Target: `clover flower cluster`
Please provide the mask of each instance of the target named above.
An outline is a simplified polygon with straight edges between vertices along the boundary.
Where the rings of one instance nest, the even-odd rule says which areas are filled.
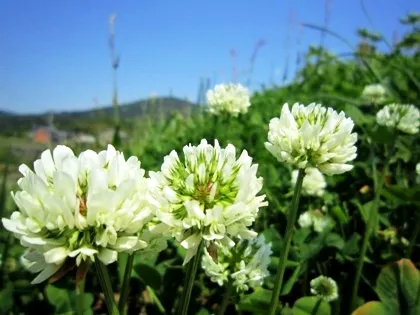
[[[19,167],[22,176],[18,181],[19,190],[11,194],[19,210],[2,219],[4,227],[15,235],[26,249],[20,263],[37,275],[32,283],[39,283],[61,272],[68,263],[78,266],[98,259],[106,265],[116,261],[119,253],[142,251],[142,256],[164,250],[168,238],[174,237],[186,251],[184,265],[197,253],[198,249],[204,247],[203,267],[207,275],[220,285],[230,280],[239,292],[260,284],[268,274],[267,267],[270,260],[271,244],[266,244],[263,236],[258,237],[251,227],[261,208],[268,205],[264,195],[260,195],[264,180],[257,175],[258,166],[244,149],[238,157],[235,147],[230,144],[222,149],[216,139],[213,146],[203,139],[198,146],[188,145],[184,147],[182,159],[175,150],[165,157],[160,171],[149,173],[147,178],[137,157],[126,158],[111,145],[99,153],[87,150],[76,156],[71,149],[60,144],[52,151],[46,149],[34,163],[32,170],[24,164]],[[303,184],[303,193],[310,195],[322,196],[326,185],[323,175],[340,174],[353,168],[348,162],[355,159],[357,134],[352,133],[353,121],[341,112],[313,103],[308,106],[294,104],[290,112],[288,104],[284,104],[280,117],[271,119],[266,147],[277,159],[306,172]],[[210,109],[214,113],[228,112],[234,115],[246,112],[250,105],[248,91],[240,85],[218,85],[207,93]],[[320,233],[330,222],[329,217],[316,210],[301,214],[299,221],[300,226],[311,226]],[[213,257],[212,249],[216,248],[217,256]],[[293,172],[292,183],[297,180]]]
[[[387,92],[383,85],[379,84],[372,84],[365,86],[362,92],[362,98],[371,104],[382,104],[386,99]]]
[[[18,167],[23,176],[18,181],[20,190],[11,194],[19,210],[12,213],[10,219],[2,219],[4,227],[15,234],[23,246],[29,248],[24,257],[30,262],[30,270],[34,272],[42,272],[35,278],[34,283],[40,282],[50,277],[69,259],[74,259],[77,265],[88,259],[94,261],[96,257],[106,264],[116,261],[118,252],[133,252],[146,247],[147,243],[143,240],[142,235],[146,230],[146,225],[154,217],[155,207],[151,201],[147,180],[144,176],[145,171],[141,169],[139,160],[134,156],[125,161],[123,154],[117,151],[111,146],[98,154],[90,150],[85,151],[77,157],[70,148],[59,144],[53,151],[47,150],[42,153],[40,158],[34,162],[34,172],[24,164]]]
[[[302,195],[315,196],[321,197],[325,193],[326,183],[324,175],[316,168],[307,168],[305,171],[305,176],[302,183]],[[291,183],[293,187],[296,185],[298,174],[298,170],[293,170],[291,176]]]
[[[335,300],[339,297],[338,292],[338,288],[336,282],[332,278],[324,276],[320,276],[310,281],[310,285],[311,289],[311,293],[317,296],[326,302],[330,302]]]
[[[246,113],[251,105],[250,101],[250,97],[248,89],[244,87],[240,84],[221,84],[217,85],[212,89],[208,90],[206,94],[207,100],[209,107],[209,111],[214,114],[219,114],[224,112],[236,116],[241,113]]]
[[[285,162],[295,167],[300,169],[312,167],[318,169],[323,173],[329,175],[340,174],[350,170],[354,167],[346,163],[355,159],[357,149],[355,145],[357,138],[357,134],[352,132],[354,124],[351,118],[346,118],[343,112],[338,113],[331,108],[327,108],[323,107],[319,104],[312,103],[307,106],[295,103],[290,111],[288,103],[283,105],[280,117],[271,119],[269,126],[268,141],[265,145],[269,152],[281,162]]]
[[[231,280],[237,292],[244,291],[262,285],[265,277],[269,276],[268,267],[270,260],[270,255],[272,254],[271,243],[266,243],[264,236],[262,234],[253,240],[241,240],[232,248],[223,245],[217,246],[217,254],[213,255],[206,249],[205,249],[201,265],[207,276],[214,282],[221,286]]]
[[[411,134],[415,134],[419,132],[420,124],[420,110],[413,105],[405,104],[390,104],[383,107],[376,115],[376,120],[379,125],[386,126],[390,128],[395,128],[405,133]]]
[[[298,223],[301,227],[306,228],[313,228],[315,232],[321,233],[328,227],[333,223],[330,217],[319,210],[308,210],[300,215],[298,219]]]
[[[178,240],[187,251],[184,263],[188,262],[196,253],[201,241],[223,243],[230,246],[234,245],[232,238],[254,238],[257,234],[249,228],[255,220],[260,207],[266,206],[265,195],[256,196],[262,188],[262,178],[257,176],[258,164],[252,164],[252,160],[245,149],[237,160],[234,145],[229,145],[222,149],[216,139],[213,147],[203,139],[198,146],[189,145],[184,147],[184,159],[181,160],[175,150],[166,156],[160,172],[150,172],[151,177],[159,193],[156,198],[160,204],[156,213],[157,218],[167,227],[167,231]]]

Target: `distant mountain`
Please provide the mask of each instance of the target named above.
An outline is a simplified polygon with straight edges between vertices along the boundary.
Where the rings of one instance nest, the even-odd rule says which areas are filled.
[[[120,105],[120,111],[121,117],[131,117],[140,116],[148,113],[152,113],[160,111],[164,113],[187,110],[195,106],[196,105],[188,101],[172,97],[161,97],[163,98],[149,99],[136,101]],[[54,113],[54,117],[61,117],[59,116],[68,117],[96,117],[97,115],[114,116],[114,106],[108,106],[100,108],[82,111],[75,111]]]
[[[0,110],[0,116],[10,116],[14,114],[12,112]]]
[[[86,129],[92,124],[105,124],[109,126],[113,122],[114,110],[114,106],[105,107],[81,111],[70,111],[28,115],[22,114],[15,114],[4,111],[0,111],[0,134],[5,135],[12,135],[21,134],[30,130],[37,126],[45,125],[53,119],[54,125],[61,129],[68,130]],[[198,108],[196,105],[188,101],[172,97],[161,97],[163,98],[149,99],[136,101],[119,105],[120,111],[121,119],[129,119],[143,116],[147,114],[157,117],[165,117],[175,112],[184,113]]]

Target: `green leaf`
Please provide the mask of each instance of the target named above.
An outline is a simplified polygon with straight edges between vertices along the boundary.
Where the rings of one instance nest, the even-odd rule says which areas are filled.
[[[318,297],[302,297],[296,301],[293,307],[293,315],[329,315],[331,314],[331,308],[329,304],[323,301],[320,304],[316,313],[314,314],[313,311],[316,306],[319,299]]]
[[[13,286],[12,282],[8,282],[5,287],[0,292],[0,312],[1,314],[5,314],[9,312],[12,309],[13,305]]]
[[[138,264],[134,266],[134,269],[137,274],[143,282],[145,285],[149,286],[155,290],[160,290],[161,285],[162,281],[160,273],[154,268],[148,265],[144,264]]]
[[[293,288],[293,287],[299,278],[305,271],[307,267],[307,263],[305,262],[306,263],[301,263],[297,265],[297,266],[294,270],[291,276],[286,282],[283,286],[281,291],[281,295],[288,295],[291,291]]]
[[[420,186],[417,186],[409,188],[403,187],[396,185],[391,185],[391,186],[384,188],[384,196],[389,199],[396,199],[405,202],[410,202],[416,204],[420,204]]]
[[[272,291],[257,287],[253,293],[247,295],[243,295],[238,305],[238,309],[242,311],[246,311],[251,312],[254,314],[267,314],[267,311],[269,308],[272,292]]]
[[[405,297],[405,301],[409,309],[411,309],[411,314],[420,314],[419,292],[420,286],[420,273],[412,262],[408,259],[402,259],[397,262],[399,268],[400,274],[400,283],[401,291],[404,297]]]
[[[263,234],[266,240],[266,242],[271,242],[272,244],[272,249],[274,253],[279,253],[281,249],[281,237],[279,233],[275,228],[271,227],[269,228],[264,230],[262,234]]]
[[[281,315],[293,315],[292,307],[291,309],[289,306],[286,306],[282,308],[280,314]]]
[[[359,234],[355,233],[353,233],[349,239],[347,241],[342,249],[341,253],[342,252],[345,255],[351,256],[356,254],[359,253],[360,248],[359,246],[359,242],[361,238],[361,237]]]
[[[395,160],[400,159],[406,163],[410,161],[412,154],[412,144],[407,141],[402,140],[405,138],[399,138],[396,144],[396,152],[395,152],[392,160],[394,161]]]
[[[53,285],[48,285],[46,288],[46,294],[49,301],[55,308],[55,313],[53,314],[60,315],[69,315],[75,313],[76,297],[75,290],[69,290],[58,288]],[[91,307],[94,299],[92,293],[84,293],[84,314],[87,315],[93,314]]]
[[[335,233],[329,233],[326,237],[325,241],[325,245],[330,247],[334,247],[338,249],[342,249],[345,245],[345,243],[341,236],[339,234]]]
[[[387,309],[383,303],[377,301],[373,301],[365,304],[356,309],[352,314],[353,315],[395,315]]]
[[[337,205],[330,209],[330,213],[333,217],[337,219],[339,223],[343,225],[348,223],[349,219],[347,214],[342,207],[341,207]]]
[[[203,308],[202,308],[195,314],[198,315],[210,315],[210,313],[207,309]]]
[[[420,304],[418,300],[418,296],[420,285],[420,277],[419,272],[412,262],[407,259],[402,259],[397,262],[392,263],[383,268],[377,280],[377,293],[380,299],[386,307],[395,314],[404,314],[411,315],[420,314]]]
[[[366,203],[362,204],[357,200],[355,199],[354,198],[353,202],[358,208],[364,222],[367,224],[367,223],[369,219],[370,210],[371,210],[373,205],[373,201],[370,201]],[[375,219],[375,223],[373,225],[373,231],[375,231],[379,230],[379,217],[378,215]]]

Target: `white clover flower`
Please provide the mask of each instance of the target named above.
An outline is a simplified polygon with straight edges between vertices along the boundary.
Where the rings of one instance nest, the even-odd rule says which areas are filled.
[[[315,211],[314,211],[312,216],[313,224],[313,228],[315,232],[322,233],[326,228],[330,226],[332,222],[331,221],[330,217],[323,214],[319,212]]]
[[[416,166],[416,171],[417,175],[419,175],[420,177],[420,164],[419,162]]]
[[[69,259],[73,259],[76,265],[87,259],[93,261],[98,257],[105,265],[116,261],[118,252],[132,252],[146,247],[147,243],[142,239],[142,233],[149,233],[145,227],[154,216],[155,210],[154,200],[150,197],[148,180],[144,176],[144,170],[140,168],[140,163],[135,156],[125,160],[123,154],[117,151],[110,144],[107,150],[99,153],[89,150],[83,152],[77,157],[70,148],[59,144],[51,153],[49,149],[42,153],[40,158],[34,162],[34,173],[25,164],[18,167],[23,176],[17,181],[21,190],[11,194],[19,210],[12,213],[10,219],[3,218],[2,221],[5,228],[13,233],[28,250],[21,261],[33,272],[41,272],[32,282],[37,284],[49,278]]]
[[[235,146],[229,144],[226,148],[221,148],[216,139],[213,147],[204,138],[198,146],[184,146],[184,158],[181,162],[175,150],[165,157],[160,172],[149,172],[154,184],[160,193],[156,197],[161,204],[155,215],[168,227],[168,232],[178,240],[187,251],[184,264],[196,254],[199,245],[203,239],[207,242],[222,242],[233,247],[232,237],[241,238],[254,238],[257,234],[249,229],[256,217],[260,207],[266,206],[265,195],[257,196],[262,188],[263,179],[257,176],[258,164],[253,164],[245,149],[237,160]]]
[[[365,86],[362,92],[362,98],[372,104],[379,104],[383,103],[386,99],[387,92],[385,88],[380,84],[373,84]]]
[[[204,250],[204,254],[202,258],[202,267],[209,278],[220,286],[225,285],[228,281],[232,281],[234,286],[238,292],[247,290],[263,284],[263,279],[269,275],[268,268],[270,261],[270,255],[272,254],[271,243],[266,243],[263,234],[258,237],[250,241],[246,240],[241,240],[232,248],[222,245],[217,246],[217,261],[210,255],[207,249]]]
[[[299,169],[312,167],[317,168],[323,173],[329,175],[340,174],[350,170],[354,167],[346,163],[355,159],[357,149],[355,145],[357,138],[357,134],[352,132],[354,124],[351,118],[346,118],[343,112],[338,113],[331,108],[325,108],[318,104],[312,103],[306,106],[297,103],[292,106],[292,111],[289,110],[289,106],[286,102],[282,109],[280,117],[271,119],[269,126],[268,140],[265,144],[268,151],[281,162],[285,162]]]
[[[387,126],[387,127],[399,129],[401,131],[410,134],[415,134],[419,132],[420,122],[420,112],[414,105],[402,104],[390,104],[383,107],[376,115],[376,120],[379,125]]]
[[[315,232],[320,233],[321,233],[327,228],[333,224],[332,220],[331,219],[328,215],[323,214],[321,211],[317,210],[308,210],[300,215],[298,219],[298,223],[301,227],[306,228],[313,228]]]
[[[240,113],[246,113],[251,105],[250,101],[250,97],[248,89],[244,87],[240,84],[232,84],[220,84],[215,86],[213,90],[208,90],[206,94],[207,100],[209,107],[209,111],[214,114],[219,114],[223,112],[226,112],[236,116]]]
[[[305,176],[303,180],[302,187],[302,195],[315,196],[321,197],[325,193],[326,183],[324,175],[316,168],[307,168],[305,171]],[[298,174],[298,170],[293,170],[291,176],[291,183],[293,187],[296,185]]]
[[[331,278],[324,276],[320,276],[310,281],[310,285],[311,289],[311,293],[317,296],[327,302],[335,301],[338,297],[338,288],[336,282]]]
[[[301,227],[305,228],[309,228],[312,227],[313,223],[313,219],[310,211],[306,211],[300,215],[298,219],[298,223]]]

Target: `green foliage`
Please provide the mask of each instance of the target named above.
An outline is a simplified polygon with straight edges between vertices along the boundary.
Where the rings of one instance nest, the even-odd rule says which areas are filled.
[[[352,315],[396,315],[400,314],[409,315],[413,315],[420,314],[420,272],[409,259],[402,259],[397,262],[392,263],[382,269],[377,280],[376,291],[381,301],[382,302],[370,302],[358,308]]]
[[[58,288],[52,285],[48,285],[45,290],[46,290],[46,295],[49,301],[55,308],[54,314],[59,315],[67,315],[74,314],[75,312],[76,298],[75,291],[68,290],[63,288]],[[93,314],[92,309],[92,304],[94,299],[93,294],[89,293],[84,293],[84,314],[87,315]]]
[[[330,315],[331,313],[331,309],[329,304],[323,301],[319,303],[319,299],[315,297],[303,297],[296,301],[292,309],[293,315]]]

